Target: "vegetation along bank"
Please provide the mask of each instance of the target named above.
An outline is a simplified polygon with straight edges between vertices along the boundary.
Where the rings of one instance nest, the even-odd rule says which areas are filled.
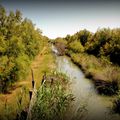
[[[76,64],[82,69],[85,74],[85,76],[92,79],[96,89],[97,89],[98,93],[108,95],[112,95],[117,93],[120,87],[120,29],[118,28],[113,29],[105,28],[101,28],[103,29],[98,29],[95,33],[91,33],[91,32],[85,29],[80,31],[73,35],[68,35],[64,38],[56,38],[54,43],[60,53],[60,55],[64,55],[65,54],[69,56],[75,64]]]

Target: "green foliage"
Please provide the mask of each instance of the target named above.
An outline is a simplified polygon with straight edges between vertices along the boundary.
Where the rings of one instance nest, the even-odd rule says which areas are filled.
[[[71,36],[69,35],[67,35],[64,40],[66,40],[68,44],[76,40],[78,40],[78,38],[77,34],[75,34]]]
[[[77,41],[75,41],[71,42],[68,46],[68,49],[72,50],[75,54],[76,53],[84,52],[84,48],[81,44],[81,43]]]
[[[107,56],[110,60],[110,61],[119,65],[120,65],[120,60],[119,62],[120,58],[120,29],[115,29],[111,30],[111,37],[108,43],[107,41],[106,44],[103,46],[101,48],[100,54],[104,56]]]
[[[77,52],[88,52],[86,53],[91,54],[97,57],[104,58],[108,60],[108,61],[113,63],[116,64],[120,65],[120,28],[111,29],[109,28],[101,28],[103,29],[99,29],[94,33],[92,33],[86,30],[87,29],[83,30],[82,30],[78,32],[71,36],[69,35],[66,36],[63,40],[67,41],[67,43],[66,45],[68,49],[68,52],[72,50],[72,51],[76,53]]]
[[[67,44],[67,41],[63,38],[59,38],[61,37],[55,39],[56,44],[57,42],[61,43],[65,45]]]
[[[104,56],[109,60],[114,63],[120,65],[120,60],[119,62],[120,56],[120,30],[119,28],[115,29],[112,29],[112,30],[108,28],[109,29],[104,29],[106,28],[102,29],[101,29],[96,32],[89,40],[86,45],[86,51],[90,54],[92,54],[96,56],[100,56],[100,57]]]
[[[64,40],[65,40],[69,43],[68,44],[74,41],[76,41],[80,42],[84,47],[86,43],[92,35],[92,33],[85,29],[83,30],[82,30],[78,32],[71,36],[69,35],[66,36]]]
[[[32,109],[32,120],[44,120],[42,119],[47,120],[63,120],[65,113],[70,103],[73,99],[73,95],[69,94],[64,87],[64,83],[62,82],[66,82],[66,78],[65,75],[57,73],[53,75],[55,79],[52,81],[56,82],[52,85],[52,87],[47,84],[47,83],[39,88],[37,95],[37,99]]]
[[[110,40],[111,36],[111,32],[109,28],[108,29],[104,28],[102,29],[98,29],[98,31],[94,34],[93,35],[88,41],[86,45],[86,48],[87,52],[95,55],[99,55],[100,53],[100,49],[104,44],[105,46],[106,42],[108,42]]]
[[[115,94],[118,89],[120,81],[120,74],[119,76],[120,70],[120,66],[119,68],[120,62],[120,28],[113,29],[105,28],[101,28],[103,29],[99,29],[94,33],[90,33],[90,32],[86,30],[82,30],[71,36],[69,35],[66,36],[65,39],[67,42],[66,49],[67,47],[66,54],[70,56],[74,63],[81,67],[85,74],[85,76],[91,78],[95,81],[100,81],[102,85],[100,86],[100,90],[104,89],[103,90],[102,92],[103,92],[106,94]],[[104,83],[105,81],[105,85]]]
[[[4,7],[0,6],[0,92],[6,92],[10,85],[12,85],[13,82],[23,78],[27,73],[30,65],[30,61],[37,55],[40,49],[41,42],[42,42],[44,38],[41,34],[41,31],[35,28],[34,24],[29,20],[27,19],[23,19],[20,11],[16,10],[16,12],[10,11],[10,13],[6,13],[6,11]]]
[[[79,39],[81,43],[84,47],[85,45],[88,40],[92,35],[93,34],[85,29],[83,30],[79,31],[81,32],[76,33],[76,34],[78,38],[78,41]]]
[[[23,79],[26,75],[28,71],[30,65],[30,61],[27,55],[22,55],[18,56],[15,60],[15,65],[14,69],[15,69],[14,73],[16,77],[16,80]]]

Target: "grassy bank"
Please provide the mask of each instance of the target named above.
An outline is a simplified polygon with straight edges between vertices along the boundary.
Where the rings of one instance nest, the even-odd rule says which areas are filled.
[[[69,55],[74,63],[80,67],[83,71],[86,77],[92,79],[95,86],[95,87],[100,94],[111,95],[112,95],[118,92],[120,81],[120,68],[117,66],[115,66],[109,63],[102,59],[99,59],[92,55],[89,55],[84,53],[78,54],[73,53],[69,54]]]
[[[68,91],[69,82],[67,81],[70,79],[63,74],[55,72],[51,73],[52,74],[47,75],[46,81],[39,89],[37,93],[37,98],[35,103],[32,109],[32,120],[50,120],[61,120],[65,119],[65,115],[67,111],[69,108],[69,106],[73,100],[73,96]]]
[[[31,83],[32,75],[31,77],[31,72],[29,69],[29,73],[25,80],[21,80],[15,83],[13,87],[9,93],[10,94],[0,94],[0,120],[11,120],[15,119],[17,113],[20,113],[20,111],[27,108],[29,103],[29,91],[32,87]],[[32,63],[30,68],[32,68],[34,73],[34,77],[36,84],[37,89],[40,85],[42,78],[43,75],[45,71],[48,72],[50,72],[51,69],[54,68],[54,59],[51,53],[51,52],[50,48],[48,44],[46,44],[38,55],[37,55]],[[20,99],[22,100],[20,105]]]

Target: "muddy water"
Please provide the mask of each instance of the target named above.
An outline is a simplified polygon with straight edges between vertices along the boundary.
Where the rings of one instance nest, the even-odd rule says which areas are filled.
[[[69,57],[63,56],[58,56],[56,55],[56,60],[57,70],[61,72],[66,74],[66,75],[70,77],[70,81],[71,83],[70,87],[71,91],[75,98],[75,100],[72,104],[70,108],[69,114],[67,119],[72,120],[83,120],[81,119],[90,120],[120,120],[120,116],[116,114],[111,114],[110,109],[111,111],[112,101],[112,97],[108,97],[99,95],[95,89],[93,84],[91,80],[85,78],[85,77],[82,71],[74,64],[72,62]],[[57,51],[53,46],[52,48],[56,54],[57,53]]]

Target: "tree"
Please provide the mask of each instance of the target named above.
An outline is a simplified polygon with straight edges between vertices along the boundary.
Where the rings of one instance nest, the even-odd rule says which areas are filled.
[[[20,11],[16,10],[16,12],[10,11],[7,15],[5,8],[1,6],[0,7],[0,92],[7,92],[10,86],[16,81],[20,79],[26,75],[30,65],[32,59],[38,54],[40,49],[40,45],[43,40],[42,40],[43,38],[41,34],[41,31],[37,29],[35,29],[35,27],[31,20],[27,19],[23,19]]]
[[[92,33],[85,29],[84,30],[80,30],[82,31],[76,33],[77,37],[78,35],[78,41],[79,39],[81,43],[84,47],[85,45],[88,40],[92,35]]]

